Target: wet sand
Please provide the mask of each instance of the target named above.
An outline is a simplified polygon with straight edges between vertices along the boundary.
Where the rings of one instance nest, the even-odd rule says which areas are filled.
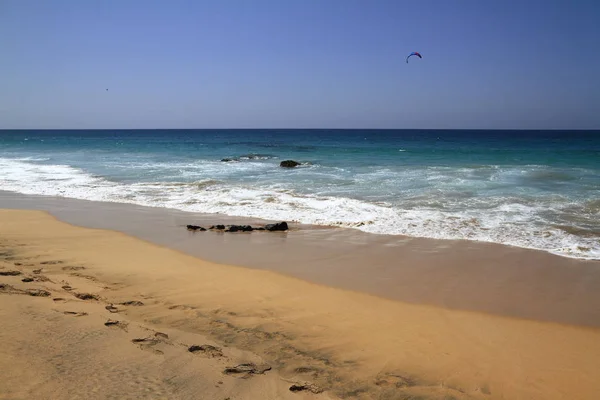
[[[39,196],[26,196],[0,191],[0,208],[34,209],[47,211],[61,220],[79,226],[115,230],[210,261],[273,271],[328,286],[370,294],[388,299],[460,310],[476,311],[519,318],[596,327],[600,326],[600,261],[583,261],[557,256],[544,252],[500,245],[466,241],[450,241],[367,234],[353,229],[329,228],[290,224],[293,230],[283,233],[260,232],[227,234],[212,232],[188,232],[184,225],[193,224],[208,226],[219,223],[260,224],[273,221],[192,213],[114,203],[104,203]]]
[[[0,391],[2,398],[23,399],[87,398],[94,399],[121,398],[285,399],[289,398],[430,399],[595,399],[600,388],[600,330],[407,303],[312,283],[278,273],[209,262],[114,231],[83,228],[61,222],[46,213],[33,211],[0,210],[0,311],[4,327],[0,332]]]

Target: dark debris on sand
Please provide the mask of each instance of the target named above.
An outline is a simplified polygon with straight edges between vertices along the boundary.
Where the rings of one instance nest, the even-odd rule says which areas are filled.
[[[220,231],[232,233],[237,232],[265,231],[286,231],[289,229],[288,224],[284,221],[276,223],[267,224],[263,227],[254,227],[250,225],[227,225],[219,224],[210,226],[208,230],[215,231]],[[187,230],[192,231],[207,231],[206,228],[196,225],[191,225],[186,225]]]

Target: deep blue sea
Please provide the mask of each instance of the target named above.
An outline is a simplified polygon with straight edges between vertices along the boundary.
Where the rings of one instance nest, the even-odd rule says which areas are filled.
[[[0,189],[27,194],[49,195],[91,200],[130,203],[148,206],[327,225],[351,227],[372,233],[493,242],[543,250],[565,256],[588,259],[600,259],[600,131],[354,130],[117,130],[95,131],[56,130],[52,131],[0,131]],[[295,169],[280,168],[279,163],[287,158],[303,163]]]

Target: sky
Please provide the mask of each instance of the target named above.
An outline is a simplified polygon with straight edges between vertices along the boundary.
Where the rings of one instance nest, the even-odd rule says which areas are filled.
[[[0,0],[0,129],[228,128],[557,129],[600,129],[600,0],[224,0],[99,0]],[[413,51],[421,52],[423,59],[412,57],[407,65],[405,57]]]

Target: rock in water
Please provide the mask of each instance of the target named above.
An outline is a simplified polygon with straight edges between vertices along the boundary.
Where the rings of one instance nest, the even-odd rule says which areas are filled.
[[[206,229],[200,226],[194,225],[187,225],[187,229],[191,231],[198,231],[196,230],[202,231],[206,231]]]
[[[226,232],[249,232],[253,230],[253,229],[251,226],[247,225],[229,225],[225,231]]]
[[[280,167],[289,168],[293,168],[299,165],[300,165],[300,163],[296,161],[292,160],[285,160],[280,163]]]
[[[269,224],[265,225],[265,229],[269,231],[284,231],[288,230],[288,226],[286,222],[284,221],[285,222],[281,222],[273,224]]]

